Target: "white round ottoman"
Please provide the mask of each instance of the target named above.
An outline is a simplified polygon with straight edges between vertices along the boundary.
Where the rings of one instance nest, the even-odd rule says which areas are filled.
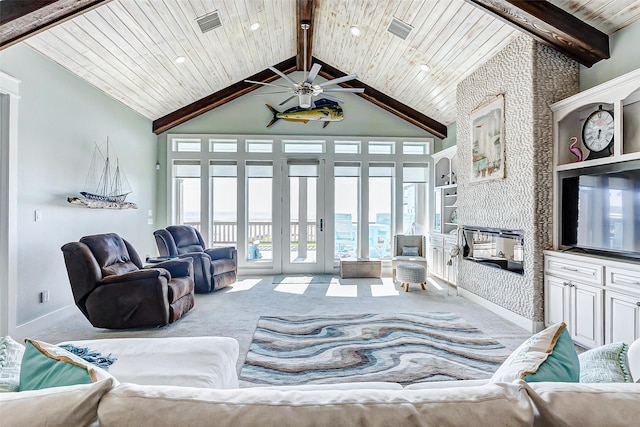
[[[406,263],[404,264],[399,264],[396,268],[396,279],[401,282],[401,286],[405,288],[405,292],[408,292],[410,283],[420,283],[422,290],[425,290],[426,276],[426,270],[423,266],[415,264],[410,264]]]

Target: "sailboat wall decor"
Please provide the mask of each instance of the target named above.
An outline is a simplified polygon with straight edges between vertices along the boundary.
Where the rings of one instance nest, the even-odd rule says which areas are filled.
[[[106,156],[105,157],[96,143],[94,152],[85,184],[85,189],[80,192],[81,197],[68,197],[67,202],[84,206],[89,208],[112,209],[137,209],[137,204],[125,201],[127,195],[131,193],[131,189],[124,173],[120,168],[118,160],[113,164],[109,156],[109,143],[107,138]]]

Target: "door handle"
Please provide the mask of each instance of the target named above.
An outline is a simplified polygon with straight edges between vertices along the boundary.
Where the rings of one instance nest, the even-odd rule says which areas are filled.
[[[320,219],[320,230],[322,233],[323,229],[323,219]]]

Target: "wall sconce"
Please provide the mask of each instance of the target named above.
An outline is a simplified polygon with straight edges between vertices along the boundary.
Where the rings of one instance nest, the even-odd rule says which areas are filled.
[[[160,164],[158,160],[155,165],[155,168],[158,172],[160,169]]]

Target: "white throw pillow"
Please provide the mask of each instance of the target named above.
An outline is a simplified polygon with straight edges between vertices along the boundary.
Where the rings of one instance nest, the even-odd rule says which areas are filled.
[[[640,338],[631,343],[629,346],[627,353],[629,368],[632,378],[636,383],[640,383]]]

